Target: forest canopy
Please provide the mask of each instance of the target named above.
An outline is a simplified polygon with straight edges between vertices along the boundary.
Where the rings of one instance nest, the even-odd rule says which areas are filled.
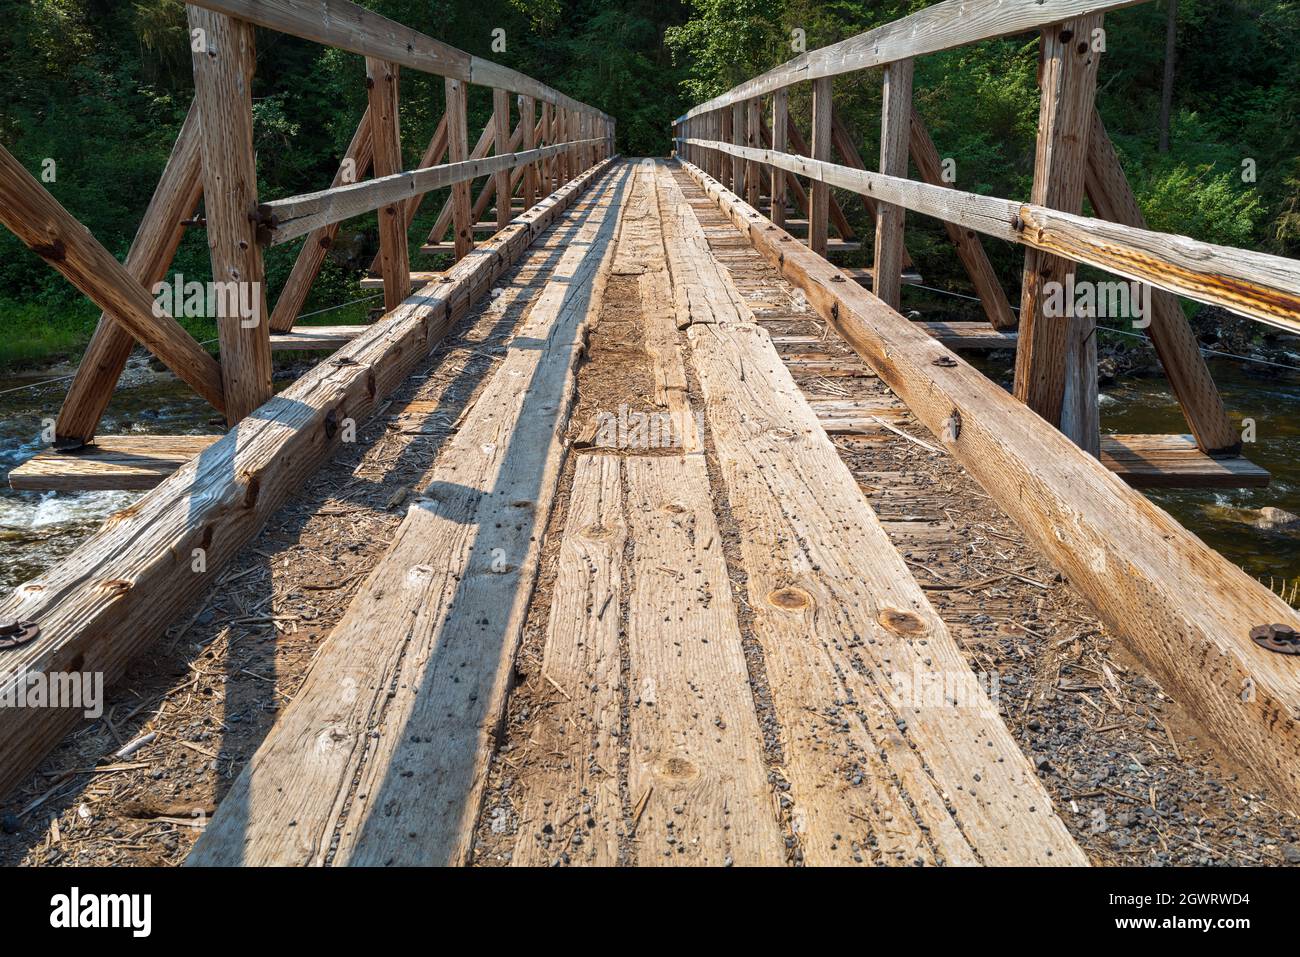
[[[1169,151],[1158,150],[1167,0],[1109,14],[1097,101],[1152,227],[1214,242],[1294,256],[1300,253],[1300,69],[1300,3],[1295,0],[1180,0]],[[469,52],[513,66],[617,118],[619,151],[627,155],[664,155],[670,150],[670,121],[690,106],[795,55],[791,44],[802,34],[811,50],[929,6],[924,0],[370,0],[364,5]],[[124,256],[191,100],[192,80],[184,7],[178,0],[3,0],[0,40],[0,141],[35,174],[50,160],[58,173],[48,189],[116,255]],[[917,63],[916,102],[944,156],[954,158],[960,188],[1018,198],[1029,195],[1037,117],[1037,38],[1022,35],[925,57]],[[260,196],[274,199],[327,185],[366,103],[362,58],[260,29],[254,103]],[[0,362],[36,361],[80,350],[93,327],[97,310],[4,230],[0,236],[0,322],[6,330]],[[308,307],[356,298],[358,281],[378,242],[373,216],[348,223],[347,239],[328,262]],[[408,165],[415,164],[443,110],[441,78],[402,71],[403,146]],[[879,70],[838,78],[835,103],[867,158],[878,153]],[[913,217],[913,252],[934,282],[961,281],[936,224]],[[188,278],[207,279],[207,254],[201,231],[191,230],[174,267]],[[271,299],[287,275],[298,245],[290,243],[267,254]],[[471,90],[472,138],[489,118],[490,91]],[[991,249],[1004,281],[1015,280],[1018,253]],[[807,89],[794,88],[791,107],[806,129]],[[412,235],[429,228],[438,203],[427,201]],[[204,320],[186,320],[202,339],[213,333]],[[505,30],[506,50],[491,48],[497,28]]]

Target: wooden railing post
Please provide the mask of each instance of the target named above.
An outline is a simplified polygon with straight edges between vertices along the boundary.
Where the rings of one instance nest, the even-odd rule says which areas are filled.
[[[468,160],[467,89],[463,81],[447,78],[445,82],[446,114],[448,125],[448,159],[451,164]],[[473,224],[471,220],[471,183],[463,182],[451,186],[452,215],[454,232],[455,258],[458,262],[473,249]]]
[[[821,161],[829,161],[831,156],[833,81],[829,76],[813,80],[812,101],[812,125],[811,158]],[[811,249],[819,255],[825,256],[827,250],[829,203],[830,196],[829,188],[825,183],[815,180],[811,184],[808,243]]]
[[[724,154],[720,154],[719,161],[721,168],[721,174],[718,178],[721,183],[733,192],[735,184],[734,173],[736,162],[735,158]],[[731,108],[724,107],[719,112],[721,128],[720,142],[733,143],[733,120],[734,114]]]
[[[732,106],[732,137],[731,142],[736,145],[744,145],[747,141],[747,114],[744,102],[738,102]],[[732,169],[733,183],[733,192],[744,198],[746,187],[747,161],[739,157],[733,157]]]
[[[1051,291],[1060,302],[1077,267],[1073,261],[1029,248],[1025,259],[1014,395],[1095,457],[1100,455],[1095,317],[1074,315],[1052,316],[1044,313]],[[1075,214],[1080,213],[1084,196],[1088,146],[1092,125],[1099,55],[1092,47],[1093,31],[1101,27],[1101,15],[1088,15],[1045,28],[1041,36],[1041,106],[1031,203]]]
[[[221,304],[217,318],[226,419],[233,425],[270,398],[273,392],[269,321],[264,284],[264,267],[254,219],[258,206],[252,118],[251,83],[255,61],[254,28],[251,23],[189,5],[187,9],[191,34],[199,39],[192,54],[196,98],[201,124],[200,150],[202,158],[206,225],[213,280],[229,293],[213,297]]]
[[[761,103],[758,97],[746,102],[746,129],[745,146],[756,149],[761,148],[759,129],[761,117]],[[757,210],[759,205],[762,188],[761,178],[762,172],[760,165],[757,161],[749,161],[747,165],[746,178],[746,201]]]
[[[908,172],[909,140],[912,107],[913,61],[909,59],[889,64],[884,69],[882,102],[880,173],[906,179]],[[874,259],[873,293],[894,309],[900,308],[901,276],[903,261],[905,212],[900,206],[878,202]]]
[[[523,133],[522,152],[538,148],[536,120],[536,100],[530,96],[521,96],[519,102]],[[530,209],[539,201],[540,163],[534,162],[527,165],[524,176],[523,195],[525,208]]]
[[[508,91],[503,89],[493,89],[493,98],[494,152],[498,157],[510,153],[511,123],[510,95]],[[496,199],[497,223],[498,229],[506,228],[512,218],[510,176],[510,169],[503,169],[494,173]]]
[[[399,67],[395,64],[367,57],[366,62],[368,99],[372,128],[374,174],[377,178],[403,172],[401,145],[399,102]],[[410,274],[408,241],[404,201],[387,204],[378,211],[380,246],[380,273],[383,277],[385,310],[390,312],[398,307],[410,294]]]
[[[775,152],[787,152],[788,100],[788,90],[783,88],[774,92],[772,102],[771,149]],[[787,188],[787,172],[773,166],[771,173],[770,195],[771,201],[770,218],[778,227],[784,227],[786,216]]]

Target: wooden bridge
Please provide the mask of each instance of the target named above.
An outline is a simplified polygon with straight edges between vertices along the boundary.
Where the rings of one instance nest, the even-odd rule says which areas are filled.
[[[677,119],[674,159],[624,160],[615,155],[615,120],[536,81],[338,0],[202,0],[187,7],[196,38],[194,102],[126,262],[120,264],[3,149],[0,210],[4,223],[105,311],[60,413],[55,446],[11,473],[15,489],[148,489],[66,559],[17,589],[0,607],[21,638],[0,652],[0,681],[11,690],[34,675],[94,672],[114,682],[172,626],[193,620],[262,551],[257,538],[303,484],[349,447],[395,437],[384,468],[420,448],[417,485],[366,514],[406,507],[372,557],[342,580],[275,587],[290,558],[261,570],[271,638],[304,588],[342,589],[303,668],[252,740],[218,740],[218,808],[187,857],[192,864],[448,864],[496,855],[517,864],[1088,864],[1088,859],[977,671],[985,621],[1033,631],[1038,574],[974,556],[1016,548],[1051,567],[1206,732],[1222,755],[1259,776],[1279,805],[1300,810],[1300,680],[1296,612],[1133,489],[1266,484],[1247,459],[1175,296],[1216,304],[1280,328],[1300,330],[1300,268],[1292,261],[1149,231],[1094,105],[1104,13],[1136,2],[953,0],[781,65]],[[913,58],[998,36],[1041,33],[1041,111],[1033,194],[1024,202],[965,193],[942,182],[940,153],[912,102]],[[369,104],[329,189],[265,203],[257,197],[250,103],[254,26],[285,32],[364,57]],[[1100,434],[1094,315],[1051,316],[1046,291],[1081,262],[1153,287],[1148,333],[1188,421],[1189,436]],[[135,342],[143,344],[227,418],[222,436],[98,436],[100,420]],[[378,210],[381,242],[367,286],[384,290],[384,317],[363,327],[295,323],[341,221]],[[906,211],[941,218],[984,308],[987,323],[913,322],[899,313],[900,285],[919,278],[903,242]],[[253,315],[222,314],[215,360],[150,295],[190,228],[206,230],[215,279],[255,290]],[[14,791],[82,719],[74,708],[0,709],[0,790]],[[834,78],[874,67],[885,74],[879,170],[868,169],[831,101]],[[446,111],[417,169],[402,169],[398,79],[403,69],[446,77]],[[865,203],[876,223],[871,269],[843,269],[830,258],[860,245],[830,187]],[[1018,316],[984,253],[980,233],[1027,247]],[[274,309],[264,301],[262,249],[306,237]],[[273,350],[334,350],[279,395],[272,392]],[[967,349],[1015,348],[1014,395],[961,358]],[[408,232],[426,193],[451,188],[427,243],[411,250]],[[493,120],[470,148],[466,85],[493,89]],[[805,141],[788,105],[791,87],[811,84],[811,136]],[[486,790],[508,795],[514,823],[499,828],[483,814]],[[243,676],[186,678],[220,704]],[[977,496],[1007,521],[987,537],[970,516]],[[459,404],[435,375],[461,351]],[[450,268],[413,270],[414,256],[444,254]]]

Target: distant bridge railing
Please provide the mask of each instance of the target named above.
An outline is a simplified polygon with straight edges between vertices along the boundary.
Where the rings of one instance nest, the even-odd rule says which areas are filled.
[[[312,348],[320,339],[294,333],[294,324],[343,219],[379,210],[380,249],[371,268],[391,312],[413,289],[407,233],[427,191],[452,187],[423,252],[447,252],[459,261],[474,247],[477,219],[496,195],[496,229],[509,225],[517,189],[526,208],[613,153],[615,126],[611,117],[517,71],[468,54],[346,0],[201,0],[186,6],[192,40],[195,98],[125,263],[119,263],[6,151],[0,146],[0,220],[104,310],[56,422],[56,444],[68,449],[91,441],[131,351],[138,340],[235,424],[271,397],[272,348]],[[329,189],[259,204],[251,106],[255,24],[365,56],[368,105]],[[165,276],[187,227],[207,231],[214,283],[237,283],[256,315],[217,315],[219,361],[209,355],[149,293]],[[416,170],[403,170],[397,77],[402,66],[446,79],[446,111]],[[273,310],[267,309],[261,248],[308,236]],[[472,151],[467,130],[467,83],[493,87],[493,116]],[[490,177],[473,203],[470,183],[486,175]],[[512,123],[511,93],[517,94],[518,126]],[[205,218],[192,218],[202,198]],[[449,226],[455,239],[442,244]]]
[[[830,185],[862,195],[877,209],[873,277],[875,294],[897,309],[904,260],[903,209],[943,219],[992,323],[1004,329],[1015,323],[974,231],[1028,246],[1022,285],[1015,394],[1094,455],[1099,447],[1094,316],[1085,315],[1044,322],[1046,290],[1073,275],[1076,263],[1085,263],[1155,288],[1148,330],[1200,448],[1211,454],[1234,454],[1241,445],[1173,293],[1222,307],[1282,329],[1300,333],[1300,263],[1282,257],[1219,246],[1149,230],[1094,104],[1098,66],[1104,50],[1103,13],[1145,0],[947,0],[903,19],[796,58],[691,109],[674,122],[677,151],[757,207],[762,166],[771,171],[770,199],[773,222],[782,224],[789,185],[798,185],[793,173],[810,179],[808,243],[815,252],[826,253]],[[962,192],[941,179],[939,155],[912,103],[913,57],[1034,29],[1042,29],[1040,121],[1032,196],[1026,203]],[[832,107],[832,77],[877,66],[885,69],[880,171],[865,170]],[[812,81],[812,144],[807,156],[787,152],[789,86]],[[771,96],[771,130],[761,121],[760,98]],[[909,153],[924,181],[908,179]],[[1099,216],[1080,216],[1085,195]],[[830,162],[833,142],[846,163]]]

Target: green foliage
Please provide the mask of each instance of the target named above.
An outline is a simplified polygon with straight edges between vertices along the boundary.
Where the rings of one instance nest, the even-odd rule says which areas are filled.
[[[1295,257],[1300,252],[1300,0],[1181,0],[1170,153],[1156,151],[1164,60],[1165,4],[1148,3],[1110,14],[1097,102],[1154,228]],[[670,121],[690,106],[793,57],[794,30],[803,30],[810,50],[905,16],[933,0],[366,0],[364,4],[466,51],[521,70],[618,118],[619,150],[628,155],[663,155],[670,149]],[[0,141],[38,176],[47,157],[58,165],[51,193],[116,255],[124,257],[193,94],[184,4],[175,0],[0,0]],[[915,100],[943,156],[955,160],[958,188],[1016,198],[1030,195],[1038,109],[1036,39],[1022,35],[919,58]],[[361,57],[260,29],[254,95],[260,195],[269,199],[316,189],[329,182],[366,103]],[[12,236],[0,229],[0,364],[74,352],[84,344],[99,312]],[[378,244],[374,215],[349,222],[313,290],[308,310],[359,297],[357,282]],[[442,78],[402,70],[402,125],[407,164],[415,163],[443,111]],[[868,163],[878,154],[879,70],[836,78],[836,105]],[[937,222],[909,216],[909,245],[928,280],[962,283],[962,273]],[[192,280],[209,278],[203,232],[189,232],[173,267]],[[267,252],[267,279],[272,302],[293,264],[297,243]],[[1024,251],[987,241],[998,272],[1013,283]],[[475,136],[491,114],[489,91],[472,88],[470,122]],[[805,83],[792,89],[791,111],[807,130],[809,99]],[[427,232],[444,194],[428,198],[411,236]],[[872,229],[856,197],[840,197],[862,236]],[[506,30],[506,51],[490,48],[496,27]],[[1257,173],[1254,183],[1242,179],[1246,159]]]

